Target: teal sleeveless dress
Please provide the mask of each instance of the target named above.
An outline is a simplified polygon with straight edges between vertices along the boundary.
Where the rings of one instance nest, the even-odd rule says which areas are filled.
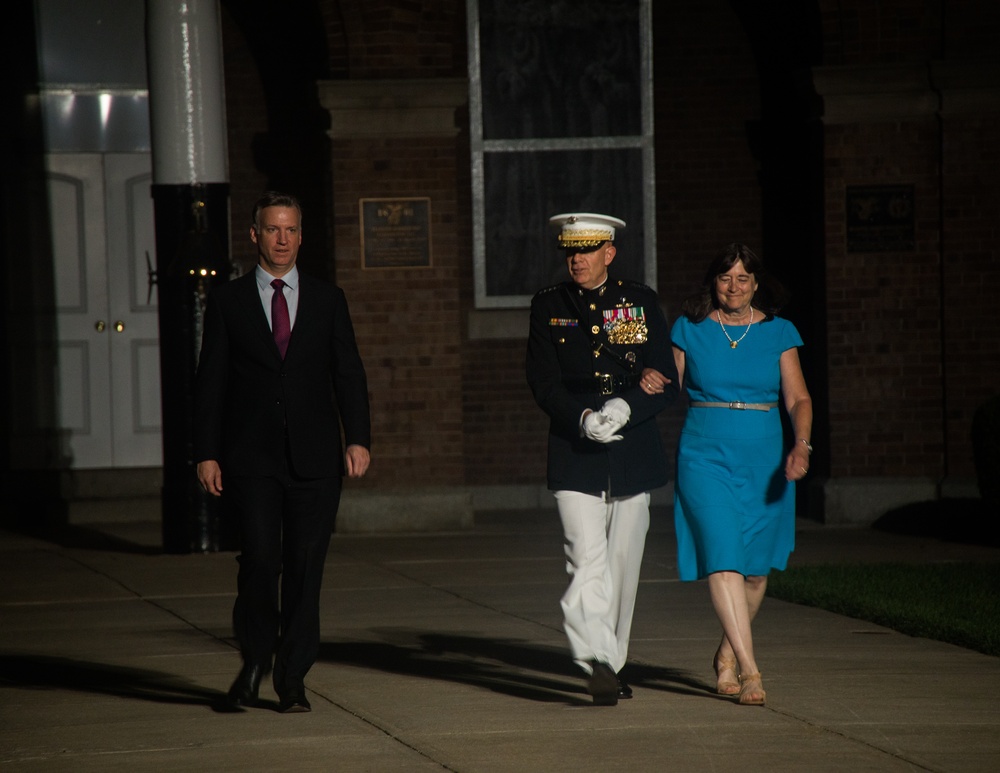
[[[781,425],[780,407],[765,411],[689,406],[677,449],[674,512],[678,551],[678,570],[681,581],[699,580],[714,572],[728,570],[747,575],[766,576],[772,568],[784,569],[795,542],[795,485],[784,478],[784,465],[788,450]],[[714,314],[697,324],[681,316],[671,331],[672,343],[685,352],[685,385],[691,402],[723,402],[768,403],[780,401],[780,357],[785,350],[803,345],[795,325],[779,317],[747,326],[726,326],[729,338],[735,340],[748,331],[733,349]]]

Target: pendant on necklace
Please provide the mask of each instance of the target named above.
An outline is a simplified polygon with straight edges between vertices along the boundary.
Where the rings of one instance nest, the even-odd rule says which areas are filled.
[[[751,305],[750,312],[750,319],[746,329],[738,339],[732,339],[721,319],[721,312],[717,309],[717,318],[721,329],[729,343],[731,349],[736,349],[740,341],[742,341],[749,331],[753,323],[753,308]]]

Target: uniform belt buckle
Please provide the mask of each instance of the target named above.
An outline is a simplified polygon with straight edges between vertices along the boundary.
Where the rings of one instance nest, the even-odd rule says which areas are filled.
[[[729,403],[729,408],[732,410],[747,410],[746,402],[734,401]]]
[[[601,374],[596,377],[598,382],[598,390],[600,395],[609,395],[614,394],[614,389],[613,376],[609,374]]]

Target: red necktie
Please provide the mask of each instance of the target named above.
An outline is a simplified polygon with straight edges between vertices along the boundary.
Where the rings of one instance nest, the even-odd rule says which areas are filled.
[[[272,327],[273,335],[282,359],[284,359],[291,332],[290,319],[287,301],[283,292],[285,285],[284,281],[280,279],[275,279],[270,283],[274,290],[271,309]]]

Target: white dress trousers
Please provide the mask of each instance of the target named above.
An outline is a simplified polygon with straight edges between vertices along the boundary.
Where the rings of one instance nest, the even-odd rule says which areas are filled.
[[[649,493],[644,493],[629,497],[609,498],[604,494],[590,494],[561,490],[554,493],[562,522],[570,583],[561,601],[565,628],[574,659],[588,674],[592,672],[590,660],[605,662],[617,673],[625,665],[645,540],[649,525]]]

